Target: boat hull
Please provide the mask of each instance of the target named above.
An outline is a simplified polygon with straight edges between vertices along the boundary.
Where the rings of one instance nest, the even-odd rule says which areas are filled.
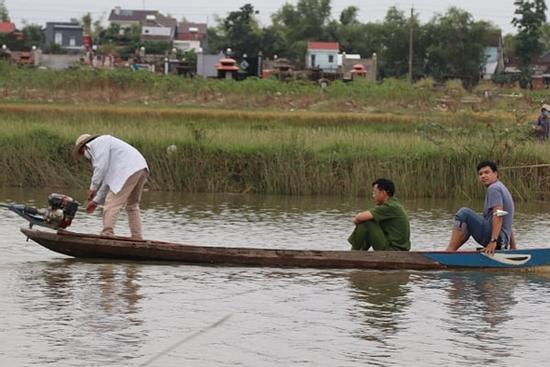
[[[431,270],[444,269],[509,269],[522,270],[550,268],[550,249],[541,249],[499,252],[494,258],[478,252],[410,252],[398,251],[384,252],[362,251],[331,251],[220,247],[200,246],[157,241],[139,241],[124,237],[108,237],[64,231],[52,232],[27,229],[20,229],[26,236],[37,243],[53,251],[76,258],[174,262],[193,264],[207,264],[270,267],[368,269],[390,270],[395,269]]]

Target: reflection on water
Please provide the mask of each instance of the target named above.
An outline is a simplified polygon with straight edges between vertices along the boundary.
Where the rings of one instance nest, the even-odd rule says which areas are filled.
[[[352,298],[363,304],[360,321],[364,328],[360,336],[370,340],[376,340],[382,343],[386,343],[386,338],[391,335],[396,333],[404,325],[399,321],[410,302],[407,296],[409,292],[407,285],[410,277],[410,273],[401,271],[384,273],[364,271],[355,271],[350,273],[349,277],[352,293]]]
[[[139,272],[137,266],[133,264],[96,264],[90,263],[86,272],[81,273],[83,263],[77,260],[69,259],[67,260],[46,262],[40,272],[35,268],[32,274],[22,273],[22,280],[29,282],[42,292],[45,299],[49,301],[53,309],[60,310],[66,307],[68,303],[73,304],[75,299],[82,297],[86,300],[87,305],[97,305],[104,315],[125,315],[130,317],[138,311],[138,302],[142,296],[139,292]],[[128,319],[128,321],[139,324],[139,320]],[[81,294],[84,288],[89,294]]]
[[[475,317],[487,327],[487,330],[493,330],[502,323],[510,319],[508,312],[516,303],[513,292],[521,278],[507,275],[497,275],[489,273],[479,272],[475,272],[467,274],[454,274],[449,277],[450,283],[448,290],[450,313],[456,316],[461,315],[465,313]],[[462,332],[468,333],[468,330],[461,329]]]
[[[519,352],[526,346],[516,340],[519,330],[527,331],[525,338],[537,329],[526,328],[520,323],[529,317],[521,312],[527,312],[530,316],[532,311],[531,307],[537,308],[547,301],[541,298],[550,291],[549,277],[543,274],[495,272],[441,272],[434,275],[428,274],[429,282],[435,286],[445,290],[446,298],[442,300],[447,309],[445,319],[446,337],[454,346],[450,352],[449,358],[460,360],[460,365],[502,365],[504,360],[521,359],[525,357]],[[544,288],[537,288],[536,302],[525,301],[525,296],[529,294],[529,289],[536,284],[540,284]],[[549,323],[545,317],[539,321]],[[513,363],[509,365],[519,365]]]
[[[139,302],[141,298],[139,280],[139,271],[135,264],[89,264],[71,260],[27,264],[17,272],[18,283],[25,292],[20,293],[17,302],[21,304],[23,311],[48,316],[40,319],[31,329],[40,331],[38,335],[45,348],[51,352],[35,357],[42,363],[54,363],[59,362],[58,356],[68,349],[75,354],[69,360],[84,354],[92,354],[97,362],[103,361],[110,363],[135,358],[139,350],[142,332],[137,332],[143,323]]]
[[[451,317],[449,324],[449,330],[457,335],[457,339],[470,341],[470,347],[487,355],[482,362],[485,366],[504,358],[510,357],[514,351],[509,348],[509,343],[503,343],[501,339],[500,328],[504,327],[504,323],[512,319],[510,311],[517,302],[514,293],[515,289],[523,279],[509,275],[499,275],[488,273],[478,273],[474,272],[469,274],[454,274],[449,276],[448,297],[448,311]],[[476,359],[471,362],[481,362]],[[466,356],[466,360],[471,359]]]
[[[24,240],[17,228],[23,225],[21,218],[0,210],[0,305],[4,318],[0,326],[0,357],[6,366],[40,365],[79,366],[85,365],[138,366],[167,347],[197,332],[199,336],[161,357],[155,365],[170,366],[270,366],[293,365],[316,366],[462,366],[483,365],[506,366],[545,365],[550,357],[547,346],[550,335],[550,277],[542,275],[489,272],[329,271],[310,269],[274,269],[80,261],[57,254]],[[351,227],[350,218],[365,206],[366,199],[323,197],[295,197],[146,193],[144,205],[144,227],[149,238],[219,245],[328,249],[347,249],[346,239]],[[477,206],[482,204],[442,201],[406,201],[412,223],[413,246],[418,249],[441,248],[447,243],[453,212],[462,205]],[[517,232],[524,246],[533,246],[549,236],[547,203],[518,204]],[[11,200],[43,207],[49,192],[12,191],[0,193],[0,202]],[[98,233],[101,224],[100,215],[89,216],[79,212],[72,230]],[[205,333],[200,332],[226,316],[231,316],[226,322]],[[118,231],[127,234],[126,219],[122,214]]]

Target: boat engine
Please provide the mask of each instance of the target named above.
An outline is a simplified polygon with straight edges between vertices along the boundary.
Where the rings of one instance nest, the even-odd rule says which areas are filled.
[[[54,229],[64,229],[71,225],[73,219],[79,207],[80,203],[67,195],[53,193],[48,196],[48,201],[49,207],[43,209],[39,209],[23,205],[12,204],[8,205],[1,205],[13,211],[24,218],[29,221],[31,227],[36,224]]]
[[[52,193],[48,197],[49,208],[45,209],[44,221],[51,226],[58,228],[65,228],[71,225],[73,219],[77,211],[79,204],[77,201],[67,195]]]

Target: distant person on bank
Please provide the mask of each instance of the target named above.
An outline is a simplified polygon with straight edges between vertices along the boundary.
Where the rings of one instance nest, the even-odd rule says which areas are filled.
[[[542,141],[546,141],[549,137],[550,127],[550,105],[544,103],[541,108],[541,113],[535,123],[534,127],[536,135],[538,140]]]
[[[483,217],[468,207],[459,209],[455,216],[455,220],[450,241],[446,251],[456,251],[472,236],[480,245],[484,246],[483,252],[489,254],[493,254],[495,250],[506,249],[515,249],[516,245],[513,237],[512,226],[515,209],[513,200],[509,191],[506,187],[498,178],[498,171],[496,163],[492,161],[483,161],[478,164],[477,169],[481,184],[486,187],[486,193],[483,212]]]
[[[410,250],[410,229],[408,217],[403,207],[394,196],[395,192],[395,185],[390,179],[380,178],[372,183],[373,191],[372,193],[376,206],[373,208],[358,214],[354,217],[353,222],[356,226],[348,241],[352,246],[352,250],[368,250],[372,248],[377,251],[406,251]]]
[[[125,205],[128,216],[129,225],[132,239],[142,240],[142,227],[139,203],[148,174],[148,166],[146,160],[138,150],[129,144],[119,139],[109,135],[97,135],[83,134],[76,139],[75,146],[76,152],[90,161],[93,167],[93,173],[88,194],[88,203],[86,209],[87,213],[93,213],[99,204],[103,204],[103,228],[101,235],[114,236],[114,229],[120,209]]]

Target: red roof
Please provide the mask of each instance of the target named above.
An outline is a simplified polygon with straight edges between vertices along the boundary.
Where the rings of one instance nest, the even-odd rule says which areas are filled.
[[[183,22],[178,25],[176,39],[179,40],[189,41],[193,40],[202,41],[205,37],[207,30],[207,23],[193,23]]]
[[[14,31],[15,31],[16,28],[14,23],[8,22],[0,22],[0,33],[10,33]]]
[[[339,43],[337,42],[321,42],[309,41],[308,44],[308,50],[314,49],[319,50],[334,50],[338,51],[339,49]]]
[[[148,15],[152,15],[156,16],[159,15],[158,10],[138,10],[122,9],[119,7],[115,7],[111,12],[108,21],[112,22],[115,21],[131,21],[140,22],[145,21]]]

